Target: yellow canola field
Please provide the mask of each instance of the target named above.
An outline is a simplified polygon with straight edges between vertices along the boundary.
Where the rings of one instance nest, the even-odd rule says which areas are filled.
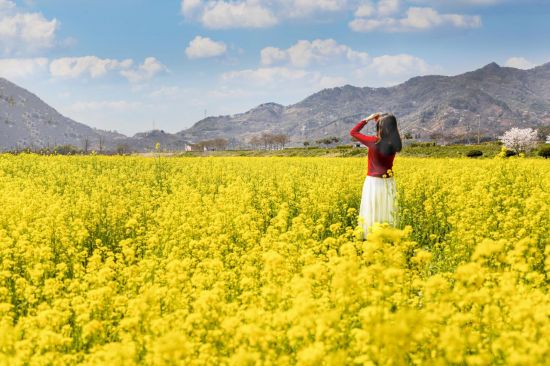
[[[396,158],[395,174],[399,193],[399,228],[377,226],[365,242],[356,221],[367,160],[352,158],[225,158],[53,157],[0,155],[0,365],[289,365],[436,365],[547,364],[550,359],[550,162],[540,159],[487,160]]]

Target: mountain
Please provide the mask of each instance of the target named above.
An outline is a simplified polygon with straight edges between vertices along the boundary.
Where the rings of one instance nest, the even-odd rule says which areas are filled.
[[[244,139],[250,135],[258,134],[267,131],[278,130],[283,120],[283,114],[286,109],[284,106],[274,103],[265,103],[247,112],[231,116],[208,117],[194,124],[190,129],[175,134],[187,139],[197,141],[220,137],[228,139],[235,138],[240,140]]]
[[[550,124],[550,63],[528,70],[521,70],[492,63],[480,69],[456,76],[429,76],[415,77],[397,86],[385,88],[354,87],[349,85],[320,91],[293,105],[285,106],[273,103],[263,104],[245,113],[229,116],[209,117],[198,122],[190,128],[175,134],[183,139],[195,141],[220,137],[245,141],[263,132],[288,134],[294,144],[331,135],[349,141],[348,130],[363,117],[375,111],[387,111],[396,115],[402,133],[409,132],[420,138],[441,135],[457,138],[468,136],[482,135],[492,137],[513,126],[535,127]]]
[[[494,137],[513,126],[527,127],[550,126],[550,63],[528,70],[502,67],[493,62],[480,69],[455,76],[428,76],[416,77],[394,87],[378,88],[346,86],[322,90],[293,105],[285,106],[274,103],[266,103],[241,114],[205,118],[188,129],[172,134],[157,130],[141,133],[128,137],[121,134],[92,128],[63,116],[32,93],[0,77],[0,151],[28,147],[35,148],[68,144],[78,147],[98,150],[100,146],[106,150],[115,150],[120,147],[138,151],[151,151],[158,141],[164,149],[183,150],[187,144],[218,138],[228,139],[230,149],[248,143],[251,137],[266,133],[283,133],[290,136],[291,145],[298,145],[307,140],[311,141],[328,136],[336,136],[350,142],[349,129],[364,116],[377,111],[393,112],[396,116],[402,133],[408,132],[421,139],[442,137],[457,140],[475,138],[479,132],[480,136]]]
[[[129,146],[131,150],[140,151],[149,151],[153,150],[156,144],[159,143],[163,150],[184,150],[189,143],[188,141],[183,139],[177,135],[168,133],[162,130],[153,130],[136,134],[132,137],[127,138],[121,142]]]
[[[72,145],[80,149],[113,151],[118,149],[140,151],[152,151],[157,141],[164,149],[183,150],[188,142],[179,136],[158,130],[139,133],[131,137],[118,133],[92,128],[84,124],[76,122],[62,115],[35,95],[28,91],[5,79],[0,78],[0,151],[13,150],[25,148],[35,148],[53,147],[61,145]]]
[[[53,147],[57,145],[73,145],[83,150],[87,144],[89,149],[98,149],[100,144],[102,148],[110,149],[127,138],[122,134],[95,129],[65,117],[44,102],[35,95],[5,79],[0,78],[0,150],[7,150],[31,147],[32,148]]]

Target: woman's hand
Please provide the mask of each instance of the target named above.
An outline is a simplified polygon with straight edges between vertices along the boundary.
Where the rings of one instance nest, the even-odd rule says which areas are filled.
[[[373,119],[376,121],[379,119],[381,113],[379,112],[375,113],[374,113],[370,115],[370,116],[363,120],[367,122]]]

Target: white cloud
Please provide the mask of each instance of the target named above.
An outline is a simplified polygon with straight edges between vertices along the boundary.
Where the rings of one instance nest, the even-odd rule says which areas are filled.
[[[59,22],[55,19],[49,20],[39,13],[20,12],[13,1],[5,0],[0,0],[0,46],[4,54],[13,54],[32,53],[44,49],[53,47],[55,43],[55,34],[59,26]]]
[[[208,92],[208,96],[215,98],[220,98],[224,99],[233,98],[242,99],[240,98],[245,98],[257,95],[257,91],[253,90],[236,88],[229,88],[226,86],[222,86],[217,89],[211,90]]]
[[[149,80],[161,72],[166,70],[166,67],[153,57],[146,58],[142,64],[135,67],[133,59],[128,59],[120,61],[115,59],[102,59],[95,56],[86,56],[82,57],[71,57],[55,59],[50,64],[50,74],[55,78],[69,78],[90,77],[94,79],[107,75],[110,71],[118,72],[125,78],[134,83]]]
[[[48,62],[48,58],[28,58],[24,59],[10,58],[8,59],[0,59],[0,76],[9,79],[17,79],[26,78],[35,74],[39,72],[47,71]],[[2,4],[0,1],[0,7]]]
[[[461,2],[463,3],[475,5],[494,5],[500,3],[502,3],[507,1],[509,0],[460,0],[459,3]]]
[[[387,55],[372,57],[365,52],[359,52],[345,45],[340,44],[331,39],[323,40],[318,39],[313,41],[303,40],[299,41],[287,49],[281,49],[274,47],[264,48],[261,52],[261,68],[229,72],[223,75],[223,81],[233,81],[237,85],[245,85],[275,87],[290,89],[298,88],[305,89],[326,88],[344,85],[351,80],[356,83],[374,86],[400,83],[410,77],[435,73],[441,71],[440,67],[429,64],[421,58],[407,54]],[[326,72],[333,72],[338,69],[337,75],[327,75]]]
[[[132,66],[133,61],[129,59],[121,61],[110,59],[102,59],[95,56],[86,56],[82,57],[69,57],[56,59],[51,62],[50,67],[50,72],[53,77],[66,78],[77,78],[83,76],[88,76],[92,78],[97,78],[106,74],[110,71],[120,69],[126,69]]]
[[[445,24],[449,24],[456,27],[469,28],[475,28],[481,26],[481,20],[479,16],[471,16],[456,14],[440,14],[435,10],[431,8],[420,8],[415,7],[409,9],[407,12],[407,18],[403,20],[403,26],[418,29],[426,29],[431,28]]]
[[[16,7],[16,5],[13,1],[7,0],[0,0],[0,14],[7,13],[14,11]]]
[[[398,19],[394,18],[367,19],[359,18],[354,20],[349,23],[350,28],[357,32],[383,31],[388,32],[400,32],[426,30],[436,27],[443,26],[452,26],[460,28],[476,28],[481,26],[481,17],[475,16],[456,14],[441,14],[432,8],[411,7],[407,10],[405,18]]]
[[[135,109],[141,106],[141,104],[137,102],[131,102],[123,100],[117,101],[80,101],[72,104],[64,109],[69,113],[73,113],[93,111],[102,111],[106,110],[117,111],[126,111]]]
[[[445,5],[462,6],[466,5],[481,6],[494,5],[506,2],[511,0],[412,0],[413,3],[421,4],[440,5]]]
[[[204,9],[201,17],[201,21],[203,25],[209,28],[214,29],[243,28],[260,28],[269,27],[275,25],[278,21],[271,11],[261,5],[256,1],[235,2],[217,1],[215,2],[209,2]]]
[[[289,48],[285,50],[277,48],[271,47],[264,48],[261,52],[261,60],[262,64],[267,66],[282,62],[288,62],[291,66],[303,68],[307,67],[314,63],[323,63],[334,62],[335,60],[342,59],[353,62],[364,63],[368,62],[368,54],[365,52],[359,52],[354,50],[348,46],[339,44],[333,39],[318,39],[311,41],[305,40],[301,40]]]
[[[370,31],[377,27],[385,31],[407,31],[432,28],[441,25],[449,25],[457,27],[470,28],[481,26],[481,17],[474,15],[447,13],[439,13],[436,9],[442,7],[446,9],[468,6],[487,6],[505,2],[510,0],[444,0],[440,1],[432,0],[380,0],[181,0],[181,12],[186,19],[198,21],[205,27],[213,29],[244,28],[261,28],[273,26],[287,19],[297,18],[318,17],[330,12],[346,12],[354,9],[355,19],[348,24],[354,30],[363,32]]]
[[[183,15],[188,16],[192,15],[195,11],[201,7],[203,3],[202,0],[182,0],[181,5],[181,11]]]
[[[176,86],[162,86],[162,87],[153,91],[149,94],[150,97],[157,98],[168,99],[181,97],[183,94],[187,92],[187,91],[180,87]]]
[[[282,1],[284,7],[286,2],[287,7],[285,11],[282,12],[281,16],[296,17],[303,17],[318,12],[332,12],[339,11],[345,9],[348,2],[347,0],[293,0],[289,1]]]
[[[367,68],[374,71],[381,76],[388,76],[413,75],[415,76],[420,75],[425,75],[437,69],[437,67],[429,66],[423,59],[407,54],[400,54],[396,55],[385,55],[372,58],[372,62]]]
[[[522,57],[511,57],[505,62],[505,66],[510,67],[521,69],[530,69],[536,67],[537,65],[526,59]]]
[[[442,74],[443,68],[437,65],[430,64],[421,58],[407,54],[397,54],[395,55],[382,55],[372,58],[372,62],[368,65],[364,67],[358,68],[352,71],[352,78],[353,82],[372,87],[388,87],[399,84],[413,77],[425,75]]]
[[[391,15],[399,11],[400,4],[399,0],[380,0],[378,3],[378,12],[379,16],[386,16]]]
[[[185,51],[188,58],[192,59],[203,58],[207,58],[219,56],[224,54],[227,50],[227,46],[222,42],[218,42],[206,37],[197,36],[191,41]]]
[[[320,89],[344,85],[349,82],[345,77],[324,75],[317,71],[312,71],[283,67],[261,67],[256,69],[250,69],[228,72],[223,74],[221,79],[225,87],[230,86],[229,90],[236,88],[240,90],[244,88],[255,93],[263,93],[267,90],[279,90],[283,88],[296,92],[300,90],[304,93],[309,93],[317,91]]]
[[[349,22],[349,26],[353,31],[360,32],[369,32],[375,30],[385,30],[396,27],[398,21],[392,18],[378,19],[369,19],[359,18],[353,20]]]
[[[140,65],[136,68],[123,69],[120,74],[131,82],[136,83],[145,81],[149,80],[153,78],[160,73],[168,69],[154,57],[149,57],[144,60],[143,64]]]
[[[222,75],[222,80],[225,81],[249,82],[262,85],[271,84],[277,82],[293,80],[302,80],[310,76],[310,73],[303,70],[296,70],[283,67],[266,67],[268,68],[248,69],[244,70],[227,72]]]
[[[287,51],[274,47],[267,47],[261,50],[261,63],[264,65],[270,65],[288,60],[288,56]]]
[[[374,15],[376,11],[376,9],[372,3],[371,1],[366,1],[362,3],[358,6],[358,7],[354,14],[356,18],[357,17],[370,17]]]
[[[194,0],[181,0],[181,12],[186,19],[200,21],[206,28],[217,29],[240,28],[262,28],[274,26],[284,19],[307,17],[318,13],[343,11],[358,0],[212,0],[208,1]]]
[[[319,86],[324,89],[328,88],[332,88],[342,86],[348,83],[347,79],[343,77],[322,76],[320,80],[319,81]]]
[[[359,3],[354,14],[358,18],[371,17],[375,16],[380,17],[386,17],[393,14],[398,12],[400,8],[400,0],[379,0],[376,5],[370,0],[365,0]]]

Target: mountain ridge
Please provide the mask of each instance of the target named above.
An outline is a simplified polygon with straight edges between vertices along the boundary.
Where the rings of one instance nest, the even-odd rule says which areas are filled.
[[[0,76],[0,151],[19,150],[29,148],[33,149],[52,148],[62,145],[72,145],[81,150],[95,151],[123,149],[121,151],[134,150],[152,150],[157,142],[168,148],[175,149],[182,149],[190,143],[173,134],[168,134],[163,131],[138,133],[130,137],[117,132],[103,130],[94,128],[64,116],[33,93]]]
[[[285,106],[279,113],[276,125],[274,119],[262,119],[258,112],[266,113],[259,108],[270,103],[265,103],[244,113],[227,116],[209,117],[175,134],[188,139],[195,140],[228,136],[234,138],[238,136],[245,141],[260,132],[285,133],[291,136],[291,142],[298,143],[306,139],[316,139],[328,135],[335,135],[349,142],[348,132],[359,117],[378,111],[386,111],[394,113],[398,119],[402,132],[409,132],[419,137],[427,137],[439,134],[453,136],[462,136],[470,134],[479,127],[479,134],[493,137],[511,126],[535,127],[550,124],[550,62],[528,70],[504,67],[492,62],[478,69],[454,76],[434,75],[416,76],[396,86],[376,88],[347,85],[321,90],[292,105]]]
[[[0,77],[0,149],[5,150],[29,147],[43,147],[67,144],[94,149],[114,149],[118,146],[140,151],[151,150],[158,141],[166,149],[182,150],[191,143],[223,137],[228,140],[231,147],[244,146],[253,137],[265,133],[283,133],[289,135],[292,146],[328,136],[340,137],[344,141],[351,141],[347,131],[362,117],[376,111],[392,112],[396,115],[402,133],[408,132],[421,139],[437,136],[471,137],[476,133],[493,138],[512,126],[533,127],[550,125],[550,62],[528,70],[500,66],[493,62],[475,70],[453,76],[435,75],[417,76],[395,86],[375,88],[349,85],[324,89],[310,95],[298,102],[286,106],[271,102],[263,103],[245,112],[231,115],[211,116],[198,121],[189,128],[173,133],[156,130],[137,133],[130,137],[116,132],[99,130],[65,117],[34,94],[5,79]]]
[[[32,147],[40,148],[44,147],[69,144],[81,147],[87,144],[90,146],[103,144],[106,148],[112,146],[116,140],[121,140],[127,137],[116,132],[100,130],[75,121],[64,116],[33,93],[0,76],[0,146],[3,150],[10,149],[18,149]]]

